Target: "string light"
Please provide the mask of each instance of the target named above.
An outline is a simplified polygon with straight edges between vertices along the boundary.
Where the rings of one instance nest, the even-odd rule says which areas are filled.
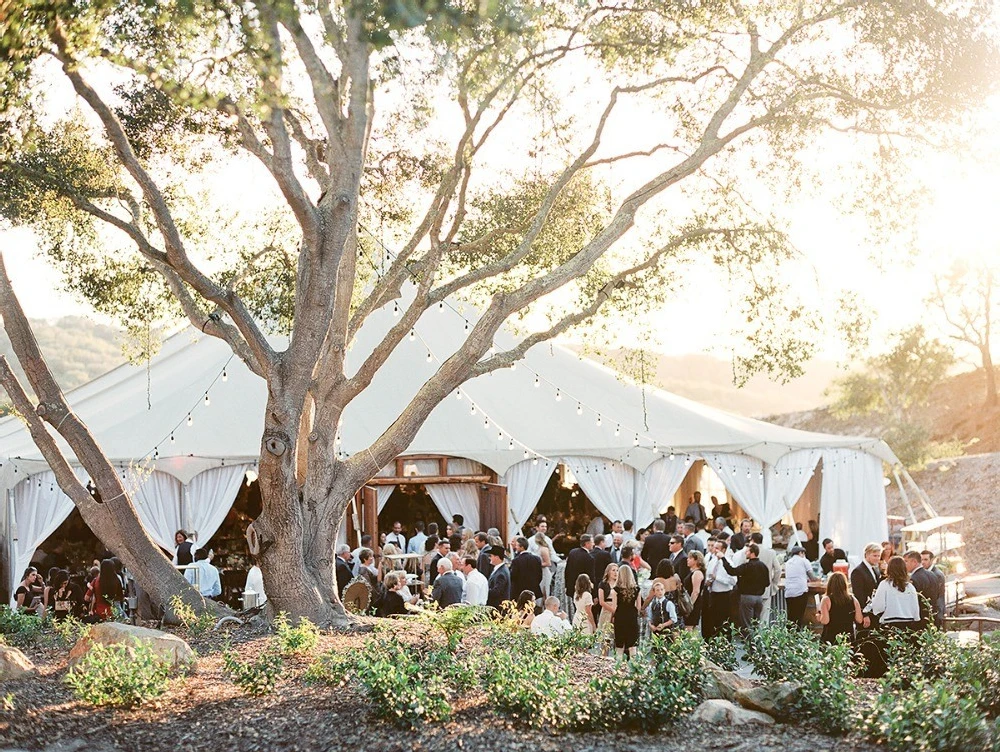
[[[484,428],[488,430],[490,425],[489,420],[488,418],[484,420]]]
[[[409,340],[412,341],[415,339],[415,331],[411,328],[409,335]]]
[[[193,418],[191,414],[189,413],[186,418],[186,422],[188,426],[192,426],[193,424]]]
[[[472,404],[471,406],[470,413],[474,416],[476,412],[476,408],[475,404]]]
[[[429,363],[432,362],[433,358],[431,353],[429,350],[426,357],[426,361]]]
[[[222,382],[227,382],[228,380],[228,375],[226,369],[224,368],[222,373],[222,377],[221,378]]]
[[[204,398],[204,403],[206,407],[210,406],[210,400],[209,395],[206,391]]]
[[[638,447],[640,442],[638,433],[636,433],[635,436],[634,440],[633,445],[634,446]]]
[[[559,388],[557,388],[556,391],[555,396],[555,400],[557,401],[561,401],[562,397],[561,392]]]
[[[538,376],[536,374],[534,381],[534,387],[536,388],[540,387],[540,380]]]
[[[669,459],[671,462],[675,460],[675,456],[673,452],[672,450],[669,456]]]
[[[398,317],[399,313],[399,309],[398,304],[394,301],[393,308],[393,315],[394,317]]]
[[[616,424],[616,427],[614,432],[614,436],[618,437],[620,434],[620,424]]]
[[[438,307],[439,313],[443,314],[445,309],[444,306],[444,302],[442,301],[438,303]]]
[[[577,411],[577,415],[582,415],[583,413],[583,407],[581,403],[578,403],[576,413]]]
[[[457,400],[461,400],[462,398],[462,394],[460,389],[456,387],[455,394]]]
[[[599,427],[603,426],[602,425],[602,416],[598,413],[596,420],[596,425]]]
[[[170,443],[173,444],[175,443],[175,439],[174,434],[172,431],[169,438]]]

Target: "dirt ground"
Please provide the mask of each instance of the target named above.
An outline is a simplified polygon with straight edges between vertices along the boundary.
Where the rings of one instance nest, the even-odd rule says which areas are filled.
[[[715,750],[793,752],[843,752],[873,748],[864,740],[832,738],[804,726],[787,725],[717,728],[684,723],[665,733],[558,734],[525,728],[490,711],[488,687],[471,690],[449,722],[429,724],[415,730],[401,729],[368,716],[365,698],[352,688],[333,689],[304,682],[308,659],[289,660],[275,693],[261,698],[245,697],[223,672],[220,636],[206,638],[189,640],[201,657],[195,674],[172,681],[167,693],[152,704],[135,709],[101,709],[78,702],[62,681],[68,649],[26,649],[39,670],[40,676],[0,685],[0,695],[13,694],[13,710],[0,709],[0,748],[77,752],[209,750],[307,750],[422,751],[463,749],[547,752],[613,750],[634,751],[711,749]],[[377,638],[370,633],[322,634],[317,650],[346,649]],[[264,649],[267,637],[246,627],[228,634],[243,657]]]

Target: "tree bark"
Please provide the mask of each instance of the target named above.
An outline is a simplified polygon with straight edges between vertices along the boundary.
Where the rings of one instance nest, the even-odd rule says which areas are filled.
[[[996,407],[1000,402],[998,398],[996,373],[991,354],[991,350],[988,343],[980,346],[982,360],[986,381],[986,393],[985,406],[990,407]]]

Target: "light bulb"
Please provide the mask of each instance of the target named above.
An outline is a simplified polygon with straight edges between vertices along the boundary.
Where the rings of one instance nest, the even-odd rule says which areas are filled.
[[[509,444],[509,450],[513,450],[514,448],[514,443],[513,439],[510,439]]]
[[[674,461],[675,457],[674,453],[672,451],[669,456],[669,460],[672,461]]]
[[[223,382],[227,382],[228,378],[227,372],[224,368],[222,375],[222,380]]]
[[[637,433],[634,438],[633,446],[639,446],[639,436]]]
[[[656,443],[654,443],[652,447],[652,451],[655,455],[656,454],[658,453],[658,447]]]
[[[206,393],[204,398],[204,402],[205,406],[210,406],[210,400],[209,395],[210,394]]]
[[[173,433],[171,433],[170,436],[170,443],[173,444],[175,443],[175,438]]]
[[[470,413],[474,416],[476,412],[476,408],[475,404],[472,404],[471,406]]]
[[[393,311],[393,316],[396,317],[399,315],[399,309],[398,304],[394,302]]]
[[[539,386],[540,388],[540,380],[538,376],[536,374],[534,381],[534,387],[538,388]]]
[[[415,338],[415,332],[412,328],[409,334],[409,336],[410,341],[413,341]]]
[[[462,398],[462,394],[460,390],[461,389],[456,388],[455,393],[456,398],[457,400],[461,400]]]
[[[187,417],[186,421],[188,426],[192,426],[193,424],[193,418],[191,414],[188,414]]]
[[[555,395],[555,400],[560,402],[562,398],[561,391],[557,388]]]
[[[528,459],[529,455],[529,452],[525,449],[523,452],[523,457],[524,459]]]
[[[516,362],[512,362],[509,367],[509,368],[511,371],[515,371],[517,367],[517,366]]]
[[[620,424],[616,424],[616,428],[615,429],[614,434],[617,438],[620,434]]]
[[[484,427],[485,429],[489,429],[489,422],[488,418],[484,420]]]
[[[426,358],[426,360],[428,363],[432,362],[432,354],[428,351]]]
[[[465,332],[468,332],[469,330],[469,322],[466,320],[464,324],[464,328]]]
[[[576,409],[577,415],[582,415],[583,411],[583,409],[582,404],[578,403],[577,410]]]
[[[596,424],[599,428],[602,424],[602,416],[598,413],[596,420]]]
[[[438,307],[439,313],[444,313],[444,305],[443,301],[440,301]]]
[[[533,465],[537,465],[538,463],[538,459],[536,456],[532,461]]]
[[[498,433],[498,441],[502,441],[503,437],[503,433],[504,432],[500,431]]]

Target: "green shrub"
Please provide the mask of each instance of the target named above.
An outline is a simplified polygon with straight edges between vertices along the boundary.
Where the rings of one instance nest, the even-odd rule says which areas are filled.
[[[795,708],[799,716],[817,722],[829,733],[846,733],[852,727],[856,703],[855,693],[851,680],[854,674],[851,645],[842,639],[837,645],[828,645],[819,641],[813,634],[782,622],[757,627],[745,642],[746,657],[760,676],[769,681],[793,681],[804,687]]]
[[[420,722],[445,720],[451,717],[452,708],[450,700],[454,687],[469,686],[476,680],[471,666],[459,661],[448,651],[404,644],[392,635],[364,647],[344,653],[329,652],[322,655],[311,665],[306,674],[307,680],[337,687],[356,681],[370,703],[372,715],[405,727],[416,727]]]
[[[713,638],[704,642],[702,653],[705,658],[724,670],[733,671],[740,667],[737,655],[737,630],[728,622]]]
[[[170,607],[181,623],[191,636],[199,637],[211,630],[215,623],[215,617],[206,611],[198,615],[192,606],[186,604],[179,596],[175,595],[170,598]]]
[[[44,626],[44,621],[35,614],[16,610],[6,605],[0,607],[0,632],[10,644],[23,647],[37,643],[43,634]]]
[[[483,641],[484,646],[492,650],[502,650],[518,654],[534,654],[546,656],[552,660],[559,661],[571,655],[592,649],[597,643],[599,636],[586,634],[581,630],[571,630],[553,637],[533,635],[530,631],[519,626],[516,630],[509,630],[502,621],[488,626],[489,630]]]
[[[70,646],[74,645],[82,638],[88,635],[92,626],[85,623],[70,615],[61,620],[55,620],[51,622],[52,628],[58,639],[63,646]]]
[[[961,695],[945,681],[930,683],[918,678],[908,690],[885,691],[879,694],[871,710],[864,715],[863,730],[874,740],[887,746],[889,750],[904,752],[963,752],[989,749],[991,745],[991,729],[982,715],[974,698]]]
[[[444,635],[448,651],[452,653],[456,652],[463,636],[469,631],[470,627],[486,622],[491,619],[492,610],[482,606],[462,605],[457,605],[442,609],[438,609],[435,604],[424,608],[417,619],[435,631],[439,631]]]
[[[273,645],[269,645],[257,658],[244,661],[240,659],[234,651],[228,648],[223,653],[223,662],[225,670],[235,684],[247,695],[256,696],[266,695],[273,692],[283,666],[283,658]]]
[[[317,644],[318,636],[318,628],[305,617],[301,617],[297,627],[292,627],[289,623],[285,612],[279,612],[274,621],[275,635],[275,640],[278,651],[285,656],[310,653]]]
[[[95,643],[78,663],[67,673],[65,681],[73,690],[76,698],[94,705],[135,706],[162,694],[166,689],[170,668],[168,663],[154,653],[150,647],[140,643],[130,645],[122,644],[103,645]]]

